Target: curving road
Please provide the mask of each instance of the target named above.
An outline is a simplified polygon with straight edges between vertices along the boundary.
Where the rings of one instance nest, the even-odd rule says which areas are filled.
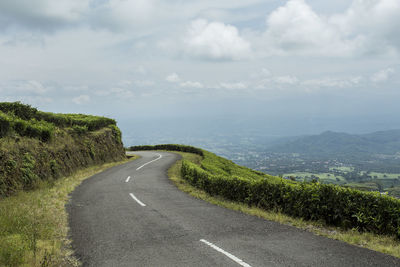
[[[179,158],[177,154],[162,152],[136,152],[141,158],[123,165],[109,169],[86,180],[73,192],[71,200],[67,207],[69,215],[70,233],[77,256],[85,266],[400,266],[400,259],[326,238],[317,236],[308,232],[216,206],[194,198],[178,190],[167,177],[167,169]]]

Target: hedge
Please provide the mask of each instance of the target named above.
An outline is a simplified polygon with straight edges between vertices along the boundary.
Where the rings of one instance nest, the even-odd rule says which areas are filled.
[[[0,102],[0,111],[4,112],[13,118],[16,118],[27,121],[34,120],[41,121],[45,121],[55,125],[55,126],[63,128],[68,127],[72,127],[76,126],[87,127],[89,131],[94,131],[106,127],[110,125],[116,125],[116,120],[108,118],[99,116],[86,115],[80,114],[59,114],[39,111],[29,105],[23,104],[19,102]]]
[[[49,141],[53,137],[54,127],[52,124],[45,121],[37,121],[36,119],[32,119],[28,121],[10,116],[0,111],[0,137],[4,137],[14,131],[16,133],[21,136],[26,136],[39,139],[45,142]]]
[[[116,120],[104,117],[87,115],[79,114],[58,114],[46,112],[38,112],[37,118],[52,123],[59,127],[71,127],[76,126],[87,127],[89,131],[94,131],[106,127],[110,125],[116,125]]]
[[[132,146],[127,149],[131,151],[152,150],[163,150],[176,151],[192,153],[199,155],[203,157],[204,157],[204,154],[202,150],[198,148],[190,146],[185,145],[173,144],[163,144],[161,145],[152,145]]]
[[[333,185],[314,183],[291,183],[282,179],[279,183],[272,182],[267,179],[253,180],[235,176],[230,177],[211,174],[200,167],[184,159],[181,170],[182,177],[190,183],[212,195],[218,195],[230,200],[256,206],[266,210],[278,210],[285,214],[309,220],[321,221],[329,225],[342,227],[346,229],[353,228],[378,234],[394,235],[400,238],[400,200],[387,196],[382,196],[378,193],[370,192],[365,192]]]

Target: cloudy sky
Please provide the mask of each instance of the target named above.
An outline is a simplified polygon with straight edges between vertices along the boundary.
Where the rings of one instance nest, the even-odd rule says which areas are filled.
[[[115,117],[125,128],[130,119],[174,118],[187,117],[256,117],[263,118],[266,124],[271,120],[290,121],[286,118],[308,121],[312,119],[344,121],[348,125],[353,123],[345,118],[378,125],[371,128],[400,128],[397,117],[400,111],[400,0],[286,0],[190,0],[0,0],[0,101],[22,101],[44,110],[58,112],[82,112]],[[345,126],[339,129],[336,123],[331,130],[346,130]],[[308,132],[303,129],[295,133]]]

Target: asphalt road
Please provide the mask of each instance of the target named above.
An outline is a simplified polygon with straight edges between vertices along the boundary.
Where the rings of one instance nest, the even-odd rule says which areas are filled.
[[[400,266],[400,260],[396,258],[334,240],[317,236],[311,233],[291,227],[268,221],[216,206],[194,198],[178,190],[167,177],[167,169],[179,158],[177,154],[162,152],[138,152],[140,159],[109,169],[86,180],[72,193],[72,198],[67,207],[69,214],[70,233],[77,256],[85,266]]]

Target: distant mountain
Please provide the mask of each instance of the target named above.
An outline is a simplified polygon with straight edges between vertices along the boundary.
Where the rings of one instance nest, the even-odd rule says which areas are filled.
[[[325,156],[343,154],[350,154],[357,155],[370,153],[371,154],[394,154],[400,151],[400,129],[398,130],[394,130],[382,131],[366,134],[359,135],[327,131],[317,135],[303,136],[280,144],[274,145],[269,148],[269,151],[274,152],[307,154],[317,156]]]

